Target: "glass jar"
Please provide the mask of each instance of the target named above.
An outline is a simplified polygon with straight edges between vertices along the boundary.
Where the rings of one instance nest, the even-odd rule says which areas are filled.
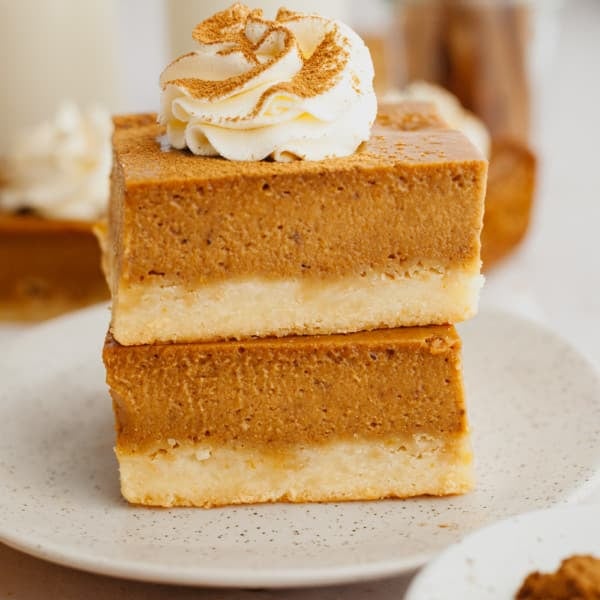
[[[112,110],[118,107],[122,99],[120,95],[117,46],[117,0],[91,0],[85,3],[78,0],[63,0],[55,2],[40,2],[36,0],[21,0],[17,2],[0,2],[0,56],[0,76],[3,86],[0,96],[0,155],[9,148],[13,138],[17,133],[51,117],[65,100],[71,100],[84,107],[98,103]]]

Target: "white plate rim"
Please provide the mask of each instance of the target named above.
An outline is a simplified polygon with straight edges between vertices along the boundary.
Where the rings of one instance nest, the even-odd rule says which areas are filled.
[[[234,582],[227,581],[231,576],[231,569],[207,568],[198,567],[195,572],[183,571],[174,575],[164,571],[154,572],[150,567],[141,565],[137,562],[120,561],[117,565],[109,561],[79,556],[75,553],[64,552],[59,545],[55,547],[45,542],[43,547],[37,544],[24,544],[18,539],[14,540],[4,536],[0,530],[0,542],[16,550],[37,558],[63,566],[101,575],[151,583],[190,586],[204,586],[224,589],[243,588],[253,589],[270,588],[281,589],[350,584],[392,577],[412,573],[432,559],[435,553],[422,553],[413,555],[413,560],[392,560],[363,565],[359,568],[352,566],[319,569],[309,568],[304,574],[301,569],[263,569],[257,574],[255,570],[236,568]]]
[[[45,540],[31,538],[26,541],[10,534],[10,527],[4,528],[0,519],[0,541],[13,548],[39,558],[65,566],[99,574],[151,582],[193,586],[204,585],[218,588],[245,587],[251,588],[266,587],[278,588],[353,583],[400,575],[412,572],[440,554],[438,550],[416,553],[407,559],[393,559],[371,563],[362,563],[358,565],[318,568],[269,569],[264,567],[260,570],[235,568],[235,581],[227,580],[232,577],[231,569],[208,568],[198,567],[192,572],[185,570],[175,572],[170,568],[164,571],[157,570],[155,566],[141,564],[137,561],[121,560],[117,563],[94,555],[82,556],[75,552],[69,552],[60,544],[52,544]],[[595,384],[600,387],[600,377],[593,363],[573,347],[571,343],[555,332],[536,322],[508,312],[494,309],[484,311],[488,315],[492,314],[520,321],[553,342],[569,348],[595,377]],[[49,321],[18,335],[8,342],[8,352],[18,352],[20,347],[27,346],[46,330],[55,328],[59,322],[73,322],[78,318],[85,318],[86,313],[96,311],[100,307],[96,306]],[[596,472],[593,476],[558,501],[557,505],[571,505],[582,501],[600,485],[600,470]]]

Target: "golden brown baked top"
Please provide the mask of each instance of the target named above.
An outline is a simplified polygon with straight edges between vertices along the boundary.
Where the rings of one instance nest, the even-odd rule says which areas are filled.
[[[563,560],[557,572],[547,574],[536,572],[529,574],[516,596],[516,600],[600,600],[600,559],[587,555],[576,555]]]
[[[405,101],[401,102],[380,103],[376,123],[376,127],[388,128],[399,131],[412,131],[432,129],[448,129],[447,125],[441,117],[433,103],[421,101]]]
[[[29,233],[91,232],[94,225],[94,222],[53,219],[48,219],[31,214],[20,214],[6,213],[0,211],[0,234]]]
[[[160,138],[164,133],[164,129],[156,123],[154,115],[134,115],[121,117],[115,120],[117,128],[113,137],[118,160],[122,167],[127,185],[132,185],[199,180],[218,182],[226,178],[243,179],[252,179],[264,177],[335,173],[343,178],[358,168],[381,170],[401,163],[407,166],[432,165],[443,163],[486,163],[481,155],[461,133],[448,129],[429,103],[412,102],[399,105],[383,105],[374,128],[372,138],[353,155],[319,161],[295,161],[288,163],[280,163],[272,161],[230,161],[221,158],[196,156],[187,151],[165,149],[161,151]]]
[[[351,156],[320,161],[272,162],[235,162],[213,157],[200,157],[183,150],[161,150],[160,141],[163,130],[147,116],[122,117],[115,133],[115,152],[110,211],[110,244],[115,281],[120,285],[150,280],[165,285],[197,286],[206,283],[246,277],[280,278],[322,278],[354,276],[369,270],[399,274],[417,263],[437,267],[478,265],[487,163],[461,133],[447,129],[429,104],[407,103],[382,109],[370,140]]]
[[[235,440],[260,446],[284,439],[289,443],[324,443],[331,439],[384,438],[398,433],[448,435],[464,432],[466,428],[460,360],[460,339],[452,326],[433,326],[419,328],[402,328],[342,335],[255,339],[242,342],[212,342],[121,346],[108,336],[104,350],[104,359],[116,413],[119,446],[140,449],[169,439],[197,441],[205,437],[214,442]]]

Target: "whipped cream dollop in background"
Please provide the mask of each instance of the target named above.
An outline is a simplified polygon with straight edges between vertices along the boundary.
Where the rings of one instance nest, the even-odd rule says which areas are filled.
[[[377,103],[373,85],[374,71],[370,53],[358,35],[343,23],[314,15],[307,15],[280,10],[274,22],[264,19],[260,10],[251,10],[240,3],[197,25],[193,33],[198,49],[175,60],[163,72],[160,79],[162,94],[159,121],[166,125],[169,142],[176,149],[189,148],[194,154],[206,156],[219,155],[231,160],[261,160],[267,157],[280,161],[297,159],[318,160],[352,154],[362,142],[367,140],[377,111]]]
[[[0,210],[12,212],[27,210],[48,218],[73,220],[92,221],[100,217],[106,212],[109,194],[109,179],[112,161],[112,120],[108,112],[98,107],[94,107],[82,112],[74,104],[66,103],[59,110],[54,120],[45,122],[17,136],[9,152],[3,157],[0,167]]]

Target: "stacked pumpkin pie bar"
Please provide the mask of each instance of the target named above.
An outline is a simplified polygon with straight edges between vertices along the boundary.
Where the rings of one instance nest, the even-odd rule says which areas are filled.
[[[272,501],[328,501],[463,493],[472,487],[471,459],[461,371],[460,340],[452,324],[475,314],[480,284],[480,237],[487,164],[463,135],[446,127],[429,104],[406,103],[381,108],[369,139],[349,156],[287,162],[227,160],[164,147],[165,128],[148,115],[121,119],[114,137],[115,156],[105,261],[113,300],[111,325],[103,352],[114,405],[122,492],[130,502],[163,506],[211,506]]]

